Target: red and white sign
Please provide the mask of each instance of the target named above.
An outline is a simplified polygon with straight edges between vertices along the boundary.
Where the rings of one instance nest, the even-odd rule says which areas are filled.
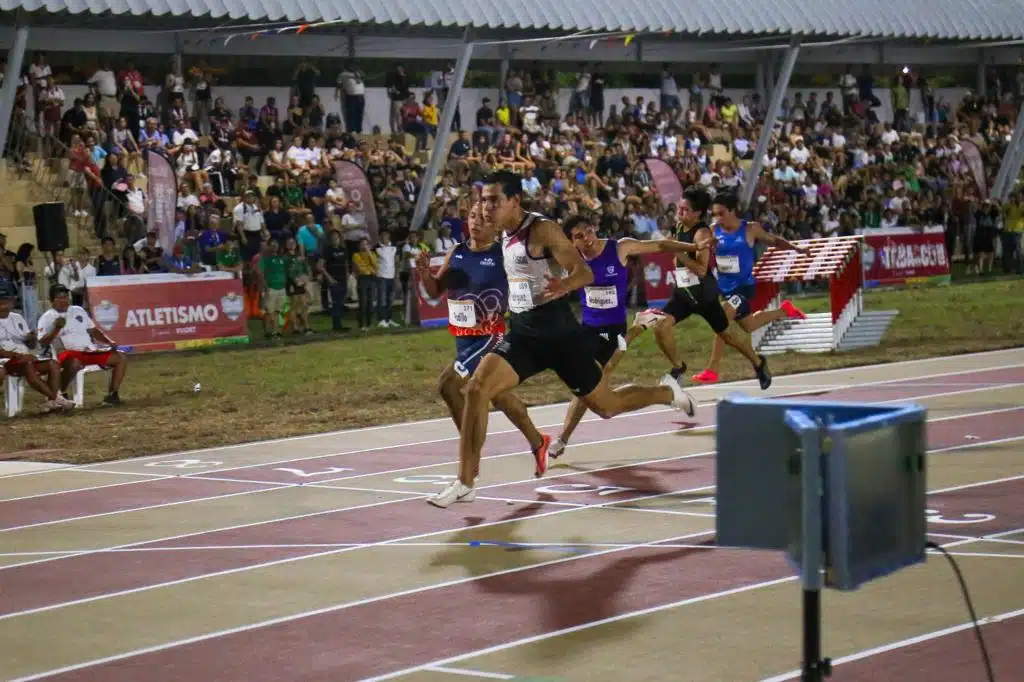
[[[419,326],[427,327],[447,326],[448,318],[447,296],[443,294],[437,298],[432,298],[428,295],[418,271],[413,269],[410,281],[415,294],[417,319]],[[436,274],[445,260],[442,255],[431,259],[430,264],[432,272]]]
[[[673,274],[675,267],[675,257],[673,253],[659,253],[641,255],[646,297],[649,306],[656,306],[666,301],[671,297],[673,289]]]
[[[937,277],[949,277],[950,266],[945,243],[945,227],[934,226],[918,230],[907,228],[891,228],[883,230],[864,230],[864,280],[870,285],[897,285]]]
[[[89,307],[96,323],[121,347],[136,352],[179,349],[225,343],[243,343],[249,341],[242,282],[231,273],[214,272],[193,275],[159,274],[95,277],[88,278],[86,286]]]

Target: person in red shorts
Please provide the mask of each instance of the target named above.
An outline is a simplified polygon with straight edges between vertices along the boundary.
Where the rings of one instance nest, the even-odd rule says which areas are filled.
[[[74,404],[60,395],[59,388],[60,371],[57,361],[40,358],[31,350],[37,346],[35,331],[30,328],[24,318],[13,310],[15,296],[13,292],[0,290],[0,365],[7,376],[23,378],[29,386],[47,398],[44,411],[72,408]],[[4,377],[0,374],[0,384]]]
[[[56,343],[57,357],[62,373],[61,388],[65,392],[77,373],[86,366],[96,366],[111,370],[108,394],[103,399],[104,403],[117,406],[122,402],[118,393],[127,369],[127,357],[118,351],[115,342],[95,324],[84,307],[70,305],[70,294],[66,287],[59,285],[51,288],[50,293],[52,308],[44,313],[38,321],[37,332],[39,343],[45,347]]]

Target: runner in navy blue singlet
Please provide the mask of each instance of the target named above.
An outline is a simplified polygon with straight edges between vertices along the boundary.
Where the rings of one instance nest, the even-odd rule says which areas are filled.
[[[508,306],[508,285],[503,262],[502,244],[496,240],[496,231],[484,223],[480,205],[476,204],[471,209],[467,226],[468,238],[466,242],[457,244],[447,253],[438,271],[432,273],[429,255],[422,251],[417,260],[416,265],[422,287],[429,297],[437,298],[446,291],[449,314],[449,331],[455,337],[456,359],[442,372],[438,385],[439,392],[449,409],[456,426],[461,429],[464,406],[463,392],[466,382],[476,369],[482,359],[503,337]],[[509,391],[494,398],[493,402],[526,437],[536,460],[535,474],[540,477],[546,469],[547,451],[551,438],[540,433],[530,418],[525,405]]]
[[[584,216],[574,216],[567,221],[563,230],[586,261],[593,273],[594,281],[581,290],[581,319],[583,328],[589,339],[594,357],[602,367],[604,376],[608,377],[627,349],[627,304],[629,273],[626,262],[629,257],[658,252],[683,253],[696,253],[710,245],[710,240],[700,245],[670,239],[642,241],[634,239],[602,239],[597,236],[596,227]],[[588,408],[576,397],[568,409],[560,436],[551,445],[548,456],[555,458],[562,454],[571,436]]]
[[[780,236],[769,233],[757,222],[741,220],[737,213],[738,201],[734,194],[718,194],[712,202],[713,228],[717,243],[715,251],[718,283],[724,300],[723,307],[729,319],[734,320],[748,333],[781,318],[802,319],[807,316],[789,300],[783,300],[779,308],[769,311],[751,311],[750,306],[756,292],[756,284],[753,273],[755,260],[754,245],[759,241],[778,248],[807,253],[808,247],[791,243]],[[720,337],[715,337],[709,367],[692,378],[701,383],[716,383],[719,378],[718,371],[725,344]]]

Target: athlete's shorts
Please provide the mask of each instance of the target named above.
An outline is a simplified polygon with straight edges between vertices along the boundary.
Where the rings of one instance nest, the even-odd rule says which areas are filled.
[[[6,372],[9,376],[16,377],[24,377],[28,362],[11,359],[7,359],[4,363],[0,365]],[[38,369],[42,368],[50,361],[41,359],[38,359],[31,362]]]
[[[752,302],[756,294],[756,285],[743,285],[731,291],[722,293],[724,299],[736,312],[734,319],[738,321],[746,317],[752,312],[750,308]]]
[[[456,346],[456,358],[454,364],[454,368],[457,374],[463,378],[467,378],[473,374],[483,358],[502,338],[502,334],[467,336],[455,336]]]
[[[114,351],[80,351],[70,350],[59,353],[58,360],[60,364],[72,359],[78,361],[83,366],[97,366],[105,369],[108,365],[110,359]]]
[[[627,330],[626,325],[613,325],[597,327],[592,327],[584,325],[583,328],[589,338],[594,359],[603,367],[605,366],[616,352],[626,350],[626,343],[625,338]]]
[[[575,396],[585,396],[592,392],[602,380],[602,370],[595,357],[590,337],[580,325],[571,330],[556,336],[535,337],[510,329],[491,351],[507,361],[519,377],[520,383],[550,368]]]
[[[706,300],[696,299],[684,291],[676,289],[662,310],[665,314],[673,317],[678,324],[692,315],[697,315],[704,318],[714,332],[719,335],[729,327],[729,320],[717,296],[707,296]]]

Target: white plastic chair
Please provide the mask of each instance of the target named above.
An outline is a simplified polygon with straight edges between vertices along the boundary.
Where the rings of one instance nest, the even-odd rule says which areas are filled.
[[[21,378],[17,377],[7,376],[4,381],[5,385],[5,413],[8,418],[16,417],[21,412],[24,399],[25,389],[25,383]]]
[[[84,367],[75,375],[72,392],[72,399],[76,408],[81,408],[84,403],[85,389],[84,378],[87,373],[99,372],[104,370],[97,366],[91,365]]]

